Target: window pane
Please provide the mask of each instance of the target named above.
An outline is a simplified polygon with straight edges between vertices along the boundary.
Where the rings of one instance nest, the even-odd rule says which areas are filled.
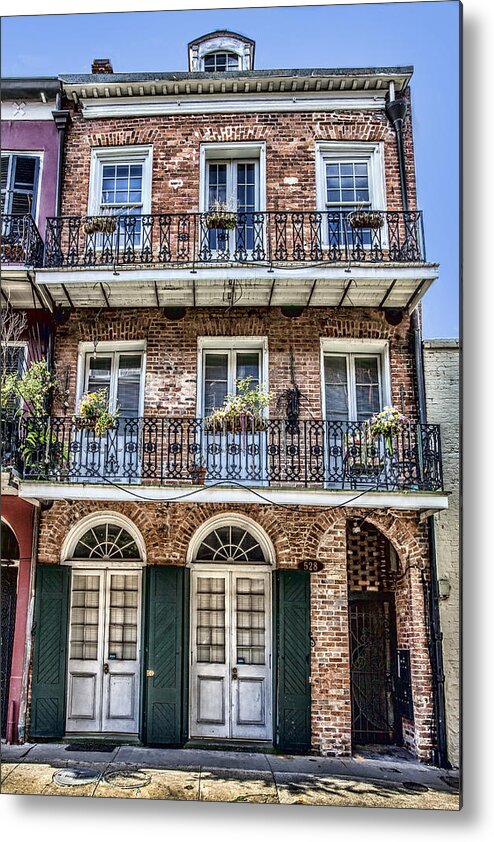
[[[242,379],[248,376],[252,376],[251,387],[254,388],[259,384],[259,353],[237,353],[237,363],[236,378],[237,380]]]
[[[347,366],[345,357],[326,356],[324,361],[325,371],[326,403],[326,416],[328,420],[334,420],[345,421],[349,419],[348,389],[347,378]]]
[[[205,374],[204,397],[204,411],[207,415],[216,408],[220,408],[223,404],[228,392],[228,354],[205,354]]]
[[[120,355],[119,360],[119,365],[117,391],[117,403],[120,409],[120,415],[124,417],[137,417],[139,412],[140,384],[142,359],[141,355]]]
[[[92,354],[89,357],[88,367],[89,365],[88,390],[90,392],[96,391],[102,388],[109,388],[111,374],[112,358],[110,357],[94,357]]]
[[[356,357],[355,362],[356,398],[357,412],[357,420],[366,420],[375,412],[379,411],[380,407],[380,395],[378,371],[378,358],[370,358]]]

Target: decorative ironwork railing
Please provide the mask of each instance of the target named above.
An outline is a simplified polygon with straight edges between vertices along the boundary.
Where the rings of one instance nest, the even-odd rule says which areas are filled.
[[[97,217],[69,216],[49,218],[47,222],[44,266],[51,268],[60,268],[129,265],[166,265],[173,264],[208,265],[221,263],[250,264],[367,262],[420,262],[426,260],[421,211],[372,211],[368,220],[364,214],[352,216],[351,211],[272,211],[229,214],[231,228],[213,228],[214,221],[208,213],[171,213]]]
[[[1,220],[1,235],[0,254],[2,263],[31,266],[42,266],[44,245],[33,218],[29,215],[4,214]]]
[[[25,480],[53,480],[71,483],[110,483],[162,485],[180,483],[233,483],[262,486],[284,485],[338,489],[401,490],[423,490],[434,491],[442,489],[442,470],[439,426],[408,423],[389,438],[369,438],[367,426],[362,423],[310,420],[293,421],[268,419],[236,429],[214,427],[205,419],[182,417],[119,418],[112,429],[99,438],[92,429],[79,429],[79,422],[71,418],[43,418],[25,417],[11,423],[4,445],[5,461]]]

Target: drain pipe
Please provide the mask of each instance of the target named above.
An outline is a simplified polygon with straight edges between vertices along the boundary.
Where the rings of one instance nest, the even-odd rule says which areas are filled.
[[[57,189],[55,209],[55,216],[59,216],[61,204],[64,152],[65,133],[70,121],[70,111],[66,109],[61,109],[62,99],[62,95],[59,91],[56,98],[56,106],[52,114],[58,133],[58,153],[57,176]]]
[[[403,211],[409,211],[404,149],[403,140],[403,123],[407,109],[407,103],[405,99],[395,99],[395,86],[393,80],[389,84],[389,98],[386,102],[385,108],[386,114],[395,131],[398,157],[401,195]]]
[[[442,634],[440,624],[438,582],[434,516],[428,516],[429,554],[431,584],[428,590],[430,613],[428,638],[432,675],[434,717],[436,725],[436,745],[434,749],[434,763],[441,768],[448,768],[445,715],[444,675],[442,643]],[[395,131],[398,157],[401,195],[403,211],[409,211],[403,138],[403,123],[407,108],[406,99],[395,99],[395,86],[392,80],[389,85],[389,97],[385,107],[386,113]],[[423,365],[421,332],[417,306],[411,314],[411,323],[420,424],[425,424],[427,419],[425,385]]]

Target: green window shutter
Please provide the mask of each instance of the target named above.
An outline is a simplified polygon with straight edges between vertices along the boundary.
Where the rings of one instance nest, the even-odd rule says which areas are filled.
[[[147,623],[146,658],[144,673],[146,699],[145,708],[146,742],[150,744],[169,745],[181,744],[182,728],[183,620],[184,568],[176,567],[156,566],[147,568]],[[146,670],[152,670],[154,675],[147,677]]]
[[[39,565],[37,569],[34,626],[33,666],[30,737],[42,737],[59,738],[63,736],[65,731],[65,703],[67,656],[68,609],[69,599],[70,567],[51,565]]]
[[[277,570],[276,575],[276,593],[277,695],[277,745],[280,750],[290,752],[306,752],[311,746],[311,730],[310,719],[311,713],[310,680],[310,574],[304,571],[292,570]]]

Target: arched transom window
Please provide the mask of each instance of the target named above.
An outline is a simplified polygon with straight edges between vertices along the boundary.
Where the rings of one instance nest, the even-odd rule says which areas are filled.
[[[195,561],[226,563],[224,564],[268,563],[261,545],[251,533],[241,526],[227,525],[213,529],[200,544],[195,557]]]
[[[123,560],[136,560],[141,558],[141,554],[133,537],[121,526],[109,523],[103,523],[89,528],[78,541],[73,554],[74,559],[109,559],[114,561]]]

